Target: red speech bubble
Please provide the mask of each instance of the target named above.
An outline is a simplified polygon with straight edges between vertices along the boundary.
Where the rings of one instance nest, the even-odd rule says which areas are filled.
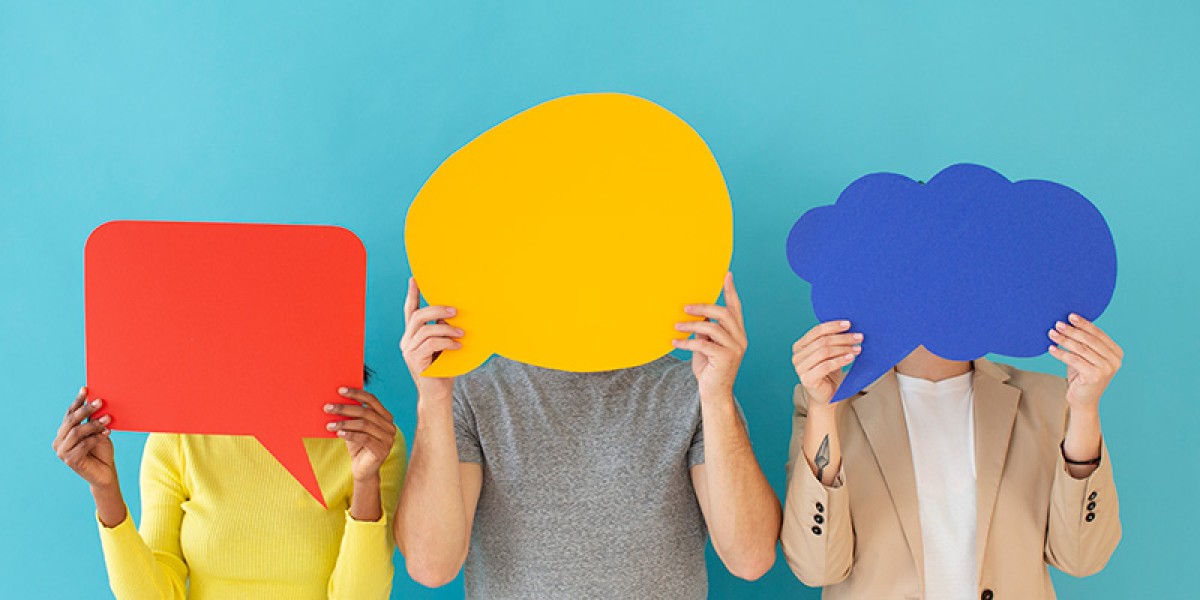
[[[102,398],[113,430],[255,436],[319,503],[326,505],[301,438],[335,436],[325,428],[330,419],[322,405],[347,401],[336,392],[340,386],[362,387],[366,254],[361,241],[347,229],[325,226],[115,221],[101,225],[91,233],[85,248],[85,294],[88,391],[90,398]]]

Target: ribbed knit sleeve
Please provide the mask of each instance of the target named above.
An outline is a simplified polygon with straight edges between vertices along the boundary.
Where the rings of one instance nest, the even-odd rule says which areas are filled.
[[[141,467],[140,481],[142,504],[141,529],[136,531],[129,517],[115,527],[108,528],[98,521],[102,547],[112,591],[117,600],[183,599],[187,597],[188,566],[183,559],[180,544],[180,528],[183,515],[182,504],[189,496],[183,481],[183,459],[178,435],[151,434],[146,444]]]
[[[328,596],[330,600],[387,599],[390,594],[394,572],[392,559],[395,547],[391,522],[396,506],[406,467],[406,446],[402,435],[398,431],[394,444],[381,470],[381,501],[384,515],[375,522],[358,521],[352,518],[348,510],[345,514],[346,523],[335,567],[329,581]]]

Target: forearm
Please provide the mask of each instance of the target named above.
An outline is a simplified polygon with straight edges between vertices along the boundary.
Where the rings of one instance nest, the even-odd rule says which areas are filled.
[[[1094,408],[1071,408],[1068,413],[1066,430],[1062,447],[1065,458],[1076,461],[1084,461],[1091,460],[1100,456],[1101,443],[1101,427],[1098,411]],[[1067,468],[1070,474],[1077,479],[1082,479],[1091,475],[1096,469],[1098,465],[1073,465],[1068,463]]]
[[[380,492],[381,486],[379,474],[375,472],[374,476],[362,479],[355,479],[353,485],[353,494],[351,500],[350,515],[355,521],[374,522],[379,521],[383,515],[381,496]]]
[[[127,517],[127,510],[119,484],[115,482],[111,485],[101,487],[91,486],[91,492],[96,506],[98,519],[105,527],[112,528],[122,523]]]
[[[468,544],[468,531],[454,428],[452,402],[450,398],[422,399],[418,400],[418,420],[409,467],[398,505],[395,526],[397,545],[406,558],[410,574],[424,585],[437,586],[454,578],[464,561]]]
[[[805,460],[814,475],[825,486],[833,485],[836,475],[840,471],[842,458],[836,420],[836,405],[812,405],[808,409],[802,444],[802,451]]]
[[[747,579],[759,578],[773,564],[781,519],[779,502],[757,462],[745,428],[731,392],[701,399],[704,436],[706,491],[708,504],[708,525],[714,545],[722,559],[734,574]]]

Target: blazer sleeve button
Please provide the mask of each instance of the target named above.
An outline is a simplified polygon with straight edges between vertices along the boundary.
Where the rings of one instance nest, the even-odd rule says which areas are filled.
[[[1098,495],[1096,491],[1093,491],[1089,494],[1088,499],[1090,500],[1094,500],[1098,497],[1096,496]]]
[[[1090,523],[1095,520],[1096,516],[1094,512],[1090,512],[1086,515],[1085,520]]]
[[[822,533],[822,529],[818,526],[813,526],[812,528],[812,532],[816,535],[821,535]]]
[[[818,502],[815,503],[815,507],[818,512],[824,512],[825,508],[822,503],[818,501]]]
[[[988,589],[984,589],[981,594],[980,599],[983,600],[993,600],[994,594],[992,590]]]
[[[1096,502],[1092,501],[1087,504],[1086,507],[1087,510],[1090,511],[1094,510],[1096,507]]]
[[[814,516],[814,522],[818,524],[822,524],[825,520],[823,516],[819,514],[815,515]]]

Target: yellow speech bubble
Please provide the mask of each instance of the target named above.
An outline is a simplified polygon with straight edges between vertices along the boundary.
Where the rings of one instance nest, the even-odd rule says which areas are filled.
[[[444,352],[423,374],[446,378],[469,372],[495,354],[544,368],[580,372],[612,370],[645,364],[671,351],[671,340],[687,336],[673,328],[676,322],[695,319],[682,311],[686,304],[712,302],[718,297],[732,254],[732,212],[728,192],[717,162],[703,140],[687,123],[654,102],[628,95],[607,93],[566,96],[535,106],[496,125],[447,158],[425,183],[407,212],[406,247],[412,271],[428,303],[457,307],[457,316],[449,321],[466,332],[460,350]]]

